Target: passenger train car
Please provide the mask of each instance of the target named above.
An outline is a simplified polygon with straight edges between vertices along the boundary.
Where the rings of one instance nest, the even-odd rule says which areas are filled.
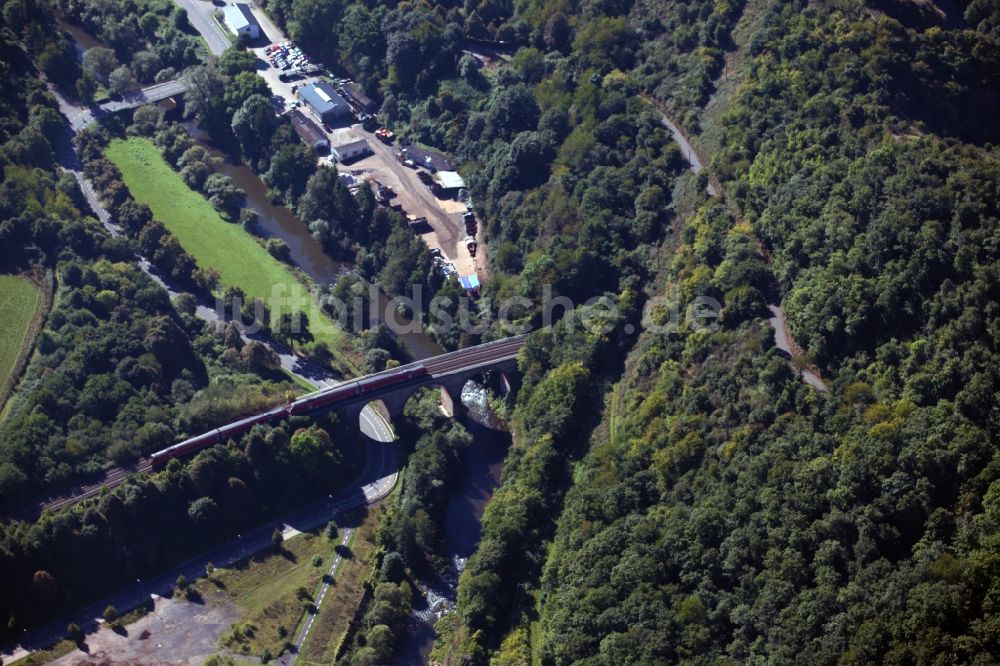
[[[425,365],[421,363],[403,366],[393,371],[379,373],[375,375],[343,383],[332,388],[305,396],[289,403],[227,424],[188,439],[154,453],[150,457],[151,464],[155,467],[163,465],[171,459],[190,455],[212,445],[240,436],[258,424],[273,423],[292,416],[315,414],[337,402],[426,375],[428,371]]]

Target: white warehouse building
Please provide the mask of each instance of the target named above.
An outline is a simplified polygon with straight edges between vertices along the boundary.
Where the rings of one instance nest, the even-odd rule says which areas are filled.
[[[250,5],[234,3],[223,10],[223,20],[228,29],[235,35],[248,34],[251,39],[256,39],[260,37],[260,28],[256,19],[251,12]]]

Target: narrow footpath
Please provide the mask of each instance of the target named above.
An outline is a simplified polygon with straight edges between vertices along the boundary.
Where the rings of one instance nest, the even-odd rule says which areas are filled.
[[[767,320],[774,330],[774,339],[776,347],[788,355],[793,368],[807,384],[822,392],[827,391],[827,387],[822,378],[819,369],[808,363],[803,349],[797,344],[788,327],[780,300],[780,289],[775,285],[775,302],[767,304],[771,315]],[[707,162],[699,154],[682,128],[670,117],[663,104],[649,96],[643,95],[644,99],[660,112],[662,122],[671,134],[673,139],[680,147],[692,171],[697,174],[704,170],[708,178],[706,190],[710,196],[719,198],[729,210],[732,217],[738,222],[745,221],[739,210],[726,196],[721,183],[713,172],[706,166]],[[771,264],[771,257],[759,239],[756,239],[760,253],[767,263]]]
[[[319,591],[316,595],[311,609],[306,612],[305,619],[295,636],[290,647],[274,662],[281,666],[293,666],[296,662],[301,649],[318,614],[329,589],[333,583],[335,574],[342,560],[341,548],[346,548],[354,534],[354,528],[346,528],[341,539],[333,562],[324,578]]]

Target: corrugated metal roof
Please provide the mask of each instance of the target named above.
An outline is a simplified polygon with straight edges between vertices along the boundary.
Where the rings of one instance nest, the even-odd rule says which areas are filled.
[[[321,144],[329,146],[329,142],[326,136],[318,126],[301,112],[297,110],[292,110],[288,116],[294,128],[301,138],[307,143],[314,146]]]
[[[299,94],[301,98],[321,116],[340,107],[345,111],[350,110],[347,102],[328,84],[324,82],[307,85],[299,89]]]
[[[257,25],[257,22],[250,9],[249,5],[237,3],[226,7],[223,11],[226,23],[235,30],[252,25]]]
[[[439,171],[437,174],[438,180],[443,189],[458,189],[466,187],[464,181],[456,171]]]

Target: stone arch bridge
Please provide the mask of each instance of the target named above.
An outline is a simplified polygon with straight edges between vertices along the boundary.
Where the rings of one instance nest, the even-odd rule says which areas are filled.
[[[365,406],[374,401],[382,401],[390,418],[400,417],[409,398],[421,388],[429,386],[440,387],[442,404],[447,413],[453,417],[460,408],[462,389],[468,381],[489,371],[498,371],[503,389],[510,390],[513,373],[517,370],[517,355],[524,343],[524,336],[516,336],[456,351],[364,377],[357,381],[362,390],[328,404],[323,411],[335,411],[350,423],[357,423]]]

